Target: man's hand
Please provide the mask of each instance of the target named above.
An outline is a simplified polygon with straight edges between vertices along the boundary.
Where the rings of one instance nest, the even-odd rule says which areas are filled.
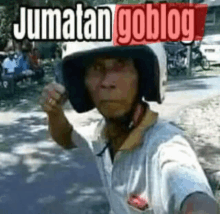
[[[40,98],[40,103],[42,107],[42,108],[50,117],[51,113],[52,115],[56,115],[60,113],[62,110],[62,106],[67,100],[67,94],[65,89],[62,85],[55,83],[51,83],[44,87],[42,94]]]
[[[215,200],[206,194],[198,192],[196,193],[195,193],[186,198],[186,199],[183,203],[181,211],[181,214],[219,214],[218,205]]]

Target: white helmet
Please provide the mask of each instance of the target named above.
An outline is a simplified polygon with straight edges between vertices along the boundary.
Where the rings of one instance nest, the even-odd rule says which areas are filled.
[[[165,87],[167,80],[167,66],[166,53],[162,43],[155,43],[146,45],[120,46],[114,46],[112,41],[105,42],[99,41],[92,42],[88,41],[79,42],[68,42],[63,44],[62,56],[63,60],[63,74],[65,87],[69,93],[69,98],[72,105],[75,110],[80,113],[88,111],[95,107],[89,97],[84,82],[84,74],[87,61],[98,56],[107,56],[115,57],[117,56],[133,58],[139,74],[139,98],[148,101],[155,101],[161,104],[165,96]],[[109,6],[114,14],[116,5],[111,4],[109,5],[102,5],[98,7],[103,7]]]

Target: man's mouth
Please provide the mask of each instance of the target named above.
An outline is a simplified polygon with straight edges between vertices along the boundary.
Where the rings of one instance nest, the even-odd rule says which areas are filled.
[[[122,101],[119,100],[101,100],[101,103],[118,103]]]

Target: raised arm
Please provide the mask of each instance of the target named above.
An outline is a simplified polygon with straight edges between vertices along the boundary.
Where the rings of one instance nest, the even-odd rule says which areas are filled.
[[[73,126],[70,124],[63,111],[60,111],[60,114],[55,116],[55,115],[49,113],[48,115],[49,125],[49,130],[52,137],[59,145],[66,149],[71,149],[76,147],[75,143],[73,141],[72,136],[72,132],[76,130],[73,130]]]
[[[65,92],[65,88],[62,85],[53,83],[48,84],[43,90],[42,95],[40,99],[40,103],[43,109],[47,114],[48,116],[49,126],[49,130],[52,137],[59,145],[66,149],[70,149],[76,147],[75,143],[74,143],[72,138],[73,126],[71,125],[66,117],[62,108],[62,104],[66,103],[67,97]]]

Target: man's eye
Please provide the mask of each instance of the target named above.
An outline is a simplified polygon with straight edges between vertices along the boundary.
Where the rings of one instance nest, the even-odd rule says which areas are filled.
[[[93,67],[94,70],[101,70],[102,69],[101,65],[97,64],[96,63]]]
[[[118,66],[124,66],[125,64],[125,60],[121,59],[120,58],[117,62]]]

